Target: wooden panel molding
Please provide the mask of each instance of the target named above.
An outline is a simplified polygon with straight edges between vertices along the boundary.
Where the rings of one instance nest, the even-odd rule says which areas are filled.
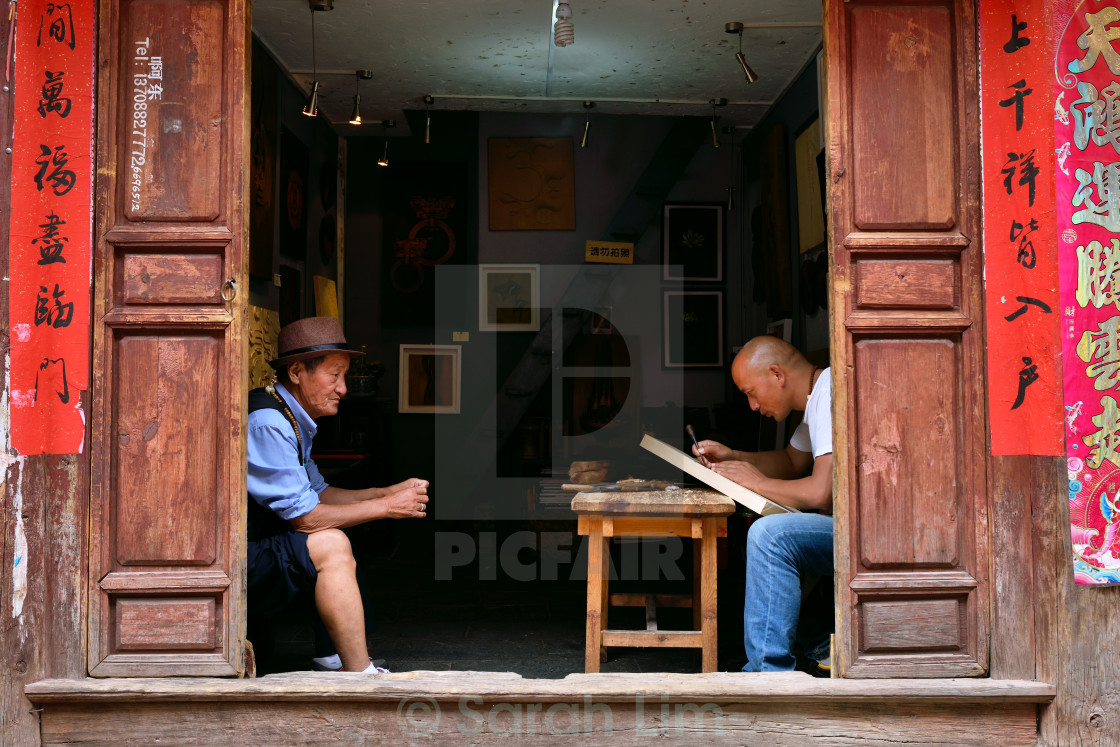
[[[120,207],[129,221],[212,221],[218,217],[224,190],[220,188],[222,154],[231,144],[222,140],[236,134],[223,127],[223,115],[226,9],[220,0],[121,0],[120,72],[119,111],[126,115],[119,128],[119,157],[114,161],[122,166]],[[157,79],[148,76],[153,58],[161,59],[162,77]],[[158,99],[150,96],[153,87],[160,89]]]
[[[166,599],[124,597],[114,601],[114,636],[117,650],[213,650],[218,646],[216,618],[218,605],[214,597]]]
[[[862,635],[861,654],[896,652],[960,651],[967,637],[967,617],[964,613],[964,599],[959,596],[936,598],[888,598],[882,599],[866,598],[861,608],[863,618],[861,626]]]
[[[957,295],[959,266],[957,262],[951,260],[931,259],[899,259],[857,259],[853,264],[853,277],[856,297],[855,306],[861,309],[954,309],[960,304]]]
[[[172,254],[127,250],[119,261],[122,273],[118,281],[120,291],[119,304],[211,304],[219,306],[223,303],[221,288],[225,278],[223,256],[222,252],[199,254]]]
[[[851,119],[855,226],[862,230],[889,229],[946,229],[956,225],[958,179],[955,142],[945,135],[955,131],[953,91],[954,45],[953,14],[945,4],[919,3],[904,6],[852,4],[848,17],[852,108],[860,114]]]

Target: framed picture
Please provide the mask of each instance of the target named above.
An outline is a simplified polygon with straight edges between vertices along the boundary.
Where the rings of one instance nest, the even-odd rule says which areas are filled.
[[[596,306],[590,320],[590,330],[591,334],[596,334],[611,335],[614,331],[612,321],[613,306]]]
[[[663,292],[663,368],[706,367],[718,368],[722,366],[724,345],[722,291],[681,291],[669,290]]]
[[[719,282],[723,280],[723,204],[664,204],[662,208],[662,251],[663,279],[669,281],[702,281]]]
[[[461,345],[417,345],[401,344],[399,368],[399,405],[397,410],[401,413],[456,414],[460,413],[461,385]]]
[[[538,331],[540,327],[539,308],[539,265],[479,264],[479,331]]]

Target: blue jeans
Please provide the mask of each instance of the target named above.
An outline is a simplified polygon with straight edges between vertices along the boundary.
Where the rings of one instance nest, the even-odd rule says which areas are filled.
[[[793,647],[797,635],[802,597],[802,578],[807,575],[832,576],[834,571],[833,548],[834,521],[832,516],[804,513],[790,513],[766,516],[756,521],[749,530],[747,544],[744,626],[744,643],[748,661],[742,671],[750,672],[795,670]],[[801,641],[807,656],[822,659],[827,655],[828,640],[819,636],[814,640]]]

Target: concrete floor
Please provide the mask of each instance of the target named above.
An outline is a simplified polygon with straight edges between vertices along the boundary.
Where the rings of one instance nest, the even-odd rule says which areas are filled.
[[[383,551],[361,558],[375,613],[376,628],[367,638],[371,655],[393,671],[456,670],[515,672],[527,678],[557,678],[584,671],[586,583],[582,580],[516,582],[510,579],[480,580],[468,569],[451,581],[434,581],[431,544],[419,536],[403,534],[377,544]],[[720,670],[739,671],[744,661],[741,633],[742,597],[742,568],[731,567],[720,571]],[[306,670],[314,653],[310,626],[306,620],[288,619],[275,625],[275,647],[271,655],[258,644],[258,673]],[[603,672],[700,672],[699,649],[611,649],[609,660],[600,667]],[[644,629],[644,610],[637,608],[611,608],[610,627]],[[690,629],[691,609],[660,609],[657,622],[662,629]],[[661,582],[611,586],[612,590],[678,592],[691,588],[690,578],[682,582]],[[680,565],[690,573],[691,561],[685,557]]]

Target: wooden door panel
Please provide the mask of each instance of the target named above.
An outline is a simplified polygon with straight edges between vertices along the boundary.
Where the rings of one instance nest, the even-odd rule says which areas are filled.
[[[116,507],[116,563],[123,565],[212,565],[218,557],[217,540],[222,534],[222,516],[217,504],[220,477],[230,469],[216,440],[220,429],[212,398],[227,386],[217,374],[227,368],[221,363],[223,342],[218,337],[193,335],[188,337],[129,334],[118,337],[115,356],[118,399],[113,429]]]
[[[243,569],[245,465],[243,438],[246,368],[243,230],[247,165],[247,8],[242,0],[106,0],[100,4],[98,159],[119,167],[98,169],[96,220],[94,375],[92,415],[90,674],[103,676],[234,675],[244,670]]]
[[[856,369],[862,373],[855,386],[856,417],[854,435],[859,456],[857,486],[860,497],[861,559],[866,568],[935,566],[948,568],[959,563],[961,514],[960,486],[956,478],[960,470],[959,447],[961,438],[960,403],[955,384],[960,378],[957,341],[918,337],[914,339],[862,339],[855,343]],[[919,460],[911,449],[919,442],[927,458]]]
[[[184,304],[189,305],[206,304],[220,306],[223,302],[220,289],[226,276],[223,265],[223,251],[203,253],[169,253],[165,250],[154,252],[139,247],[126,247],[121,249],[117,262],[120,275],[116,283],[118,290],[117,305],[141,304],[162,305]]]
[[[225,57],[225,5],[217,0],[132,0],[121,3],[123,33],[120,39],[120,110],[123,120],[119,132],[117,164],[126,171],[120,185],[123,214],[129,220],[182,220],[211,221],[218,217],[220,206],[221,155],[228,144],[219,136],[223,129],[223,64]],[[152,57],[159,57],[164,63],[159,79],[137,74],[150,73]],[[152,88],[160,89],[159,98],[149,98]]]
[[[954,130],[951,16],[947,7],[901,6],[853,6],[850,16],[851,42],[850,70],[855,193],[855,226],[863,230],[908,228],[947,229],[955,225],[957,178],[953,139],[944,136]]]
[[[843,677],[909,677],[979,676],[987,670],[988,637],[985,414],[983,403],[982,270],[979,244],[979,166],[974,5],[967,0],[916,0],[906,3],[853,0],[827,3],[827,22],[832,344],[834,404],[838,423],[834,456],[836,486],[838,603],[841,607],[838,659]]]
[[[218,616],[222,607],[213,596],[157,599],[121,597],[114,602],[115,652],[131,651],[176,650],[212,651],[220,647]]]
[[[957,596],[938,599],[868,599],[862,608],[863,626],[861,653],[869,655],[891,653],[922,652],[955,652],[960,650],[966,637],[962,620],[964,619],[962,597]]]
[[[957,292],[959,287],[959,262],[954,260],[926,259],[911,260],[900,256],[896,259],[866,258],[854,258],[852,272],[855,297],[854,307],[861,309],[958,309],[960,302]]]

